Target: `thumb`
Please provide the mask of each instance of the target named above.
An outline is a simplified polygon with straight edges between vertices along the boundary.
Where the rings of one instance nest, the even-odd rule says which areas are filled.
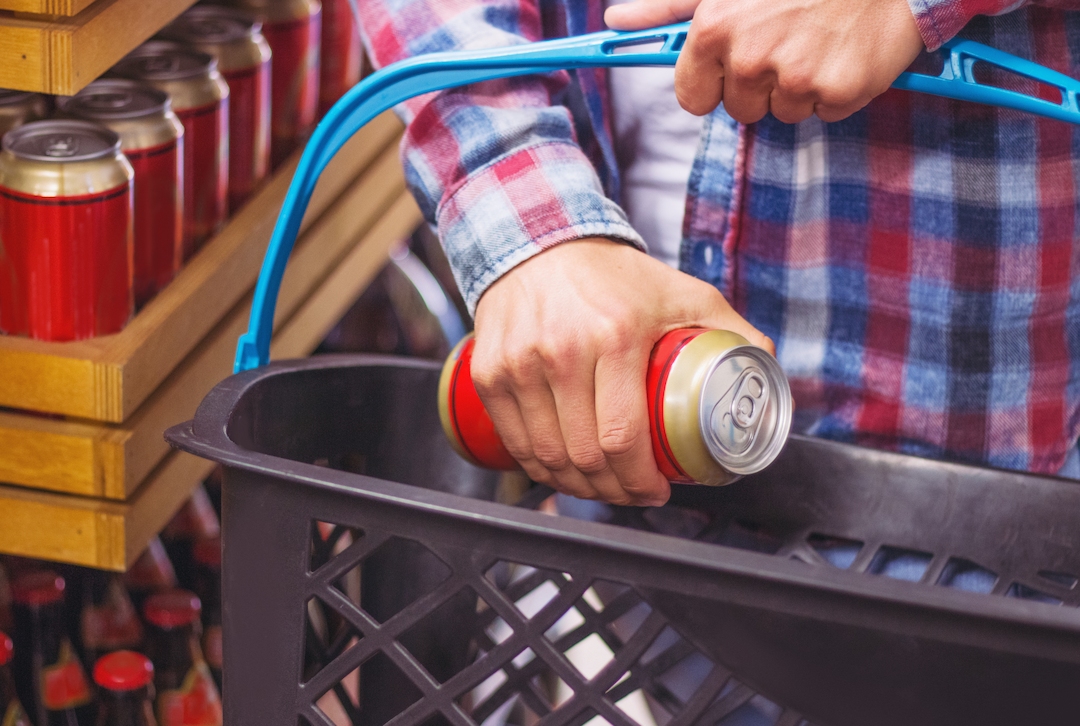
[[[701,0],[633,0],[632,2],[611,6],[605,11],[604,20],[610,28],[618,30],[639,30],[679,22],[692,18],[695,11]]]
[[[711,296],[696,312],[696,325],[713,329],[727,330],[740,335],[753,345],[764,349],[774,356],[776,355],[776,348],[772,339],[767,336],[751,324],[744,318],[717,292],[715,296]]]

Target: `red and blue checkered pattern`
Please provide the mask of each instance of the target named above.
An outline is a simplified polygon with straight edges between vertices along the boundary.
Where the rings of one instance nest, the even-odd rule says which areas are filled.
[[[891,90],[844,122],[785,125],[771,117],[742,127],[720,110],[709,117],[689,185],[681,262],[683,270],[716,284],[742,314],[773,339],[796,392],[798,427],[816,435],[924,455],[1044,472],[1058,471],[1080,430],[1080,222],[1080,132],[1065,124],[1012,112]],[[643,246],[618,206],[618,174],[612,151],[603,72],[580,72],[480,84],[414,100],[401,112],[411,122],[402,148],[409,182],[430,223],[436,224],[470,308],[491,283],[515,265],[553,244],[596,234]],[[361,5],[369,48],[379,66],[412,54],[457,48],[504,45],[601,29],[601,3],[564,0],[365,0]],[[931,49],[957,33],[1080,77],[1080,12],[1080,0],[1053,0],[1030,5],[1004,0],[909,0],[924,38]],[[1039,94],[1030,82],[993,72],[988,81]],[[930,68],[935,61],[927,54],[917,62]]]

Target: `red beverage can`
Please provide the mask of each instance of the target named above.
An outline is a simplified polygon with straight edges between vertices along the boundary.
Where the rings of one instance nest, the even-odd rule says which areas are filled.
[[[349,0],[322,0],[322,31],[320,61],[319,102],[319,116],[324,115],[341,96],[360,81],[363,57],[359,31]]]
[[[96,122],[113,130],[120,138],[122,151],[134,169],[134,284],[135,304],[139,308],[171,281],[181,267],[183,248],[183,127],[171,108],[169,97],[165,92],[139,82],[122,79],[102,79],[93,82],[76,95],[61,102],[60,110],[63,115]]]
[[[50,111],[50,101],[48,97],[42,94],[4,89],[0,89],[0,137],[8,131],[25,123],[47,118]]]
[[[116,75],[142,81],[168,94],[174,111],[184,128],[184,244],[183,261],[187,260],[212,236],[222,227],[227,218],[229,170],[228,157],[229,89],[217,68],[217,61],[209,54],[168,41],[151,41],[145,43],[119,62],[111,71]]]
[[[216,58],[219,70],[229,86],[229,208],[232,213],[247,200],[270,171],[271,50],[261,31],[261,24],[244,12],[219,6],[208,5],[192,7],[161,32],[161,36],[211,54]]]
[[[768,466],[778,456],[788,437],[793,409],[788,379],[774,357],[735,333],[721,330],[679,329],[668,333],[657,342],[650,356],[645,383],[654,458],[660,471],[673,483],[693,483],[716,486],[728,484]],[[470,335],[453,350],[444,366],[439,385],[439,410],[443,428],[457,452],[475,464],[504,471],[519,468],[500,440],[471,380],[471,362],[474,340]]]
[[[232,0],[232,4],[253,12],[262,23],[262,31],[273,53],[271,86],[272,96],[271,145],[271,168],[279,166],[304,140],[313,128],[317,118],[319,95],[321,16],[320,0]]]
[[[133,245],[132,204],[132,167],[120,152],[120,139],[114,131],[88,122],[71,120],[45,120],[26,124],[5,134],[0,155],[0,307],[0,332],[53,341],[77,340],[118,332],[133,313],[132,265]]]

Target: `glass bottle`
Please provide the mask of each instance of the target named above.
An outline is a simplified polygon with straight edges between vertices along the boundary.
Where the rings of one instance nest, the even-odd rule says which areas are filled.
[[[152,706],[154,669],[150,659],[143,654],[128,650],[120,650],[108,654],[98,659],[93,670],[94,681],[99,688],[99,706],[96,726],[157,726]]]
[[[93,695],[82,665],[66,633],[64,603],[65,580],[53,571],[36,571],[22,575],[14,581],[12,587],[15,623],[15,648],[13,665],[17,694],[37,726],[89,726],[93,720]]]
[[[12,677],[10,667],[13,651],[13,642],[4,632],[0,631],[0,723],[4,726],[31,726],[28,718],[15,691],[15,687]]]
[[[221,726],[223,717],[220,696],[202,652],[199,642],[201,603],[195,594],[185,590],[173,590],[151,596],[145,603],[144,612],[148,637],[148,653],[155,666],[155,685],[157,692],[155,708],[159,726]]]

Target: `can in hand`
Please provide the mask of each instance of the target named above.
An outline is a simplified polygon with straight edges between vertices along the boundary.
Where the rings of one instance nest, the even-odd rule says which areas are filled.
[[[229,89],[217,68],[217,61],[209,54],[168,41],[152,41],[145,43],[116,64],[111,71],[114,75],[142,81],[168,94],[174,111],[184,128],[184,262],[188,259],[212,236],[222,227],[227,218],[229,170],[228,157]]]
[[[47,118],[50,110],[50,102],[48,97],[42,94],[4,89],[0,89],[0,137],[8,131],[26,123]]]
[[[70,341],[119,332],[133,312],[132,267],[133,241],[131,185],[134,171],[120,151],[120,140],[115,132],[90,122],[71,120],[50,120],[28,123],[4,135],[0,161],[0,332],[53,341]]]
[[[230,4],[252,12],[262,22],[262,31],[272,51],[271,76],[272,111],[271,126],[271,166],[275,169],[301,144],[313,128],[317,117],[319,97],[321,18],[321,5],[319,0],[231,0]]]
[[[123,79],[101,79],[93,82],[77,94],[61,102],[59,110],[65,116],[96,122],[111,129],[120,137],[121,149],[134,170],[134,290],[136,307],[140,307],[168,284],[180,269],[183,251],[183,127],[171,108],[169,97],[165,92],[139,82]]]
[[[654,347],[649,360],[645,384],[653,452],[659,470],[673,483],[694,483],[714,486],[727,484],[767,467],[780,454],[789,434],[793,409],[788,379],[773,356],[731,331],[682,328],[664,335]],[[502,444],[471,380],[471,360],[475,340],[470,335],[455,348],[444,365],[439,386],[439,411],[443,428],[457,452],[475,464],[504,471],[519,467]]]
[[[246,12],[216,5],[200,5],[190,9],[161,31],[160,36],[213,55],[218,63],[218,68],[229,88],[229,211],[234,212],[247,200],[270,171],[271,72],[271,50],[261,31],[261,24]]]

